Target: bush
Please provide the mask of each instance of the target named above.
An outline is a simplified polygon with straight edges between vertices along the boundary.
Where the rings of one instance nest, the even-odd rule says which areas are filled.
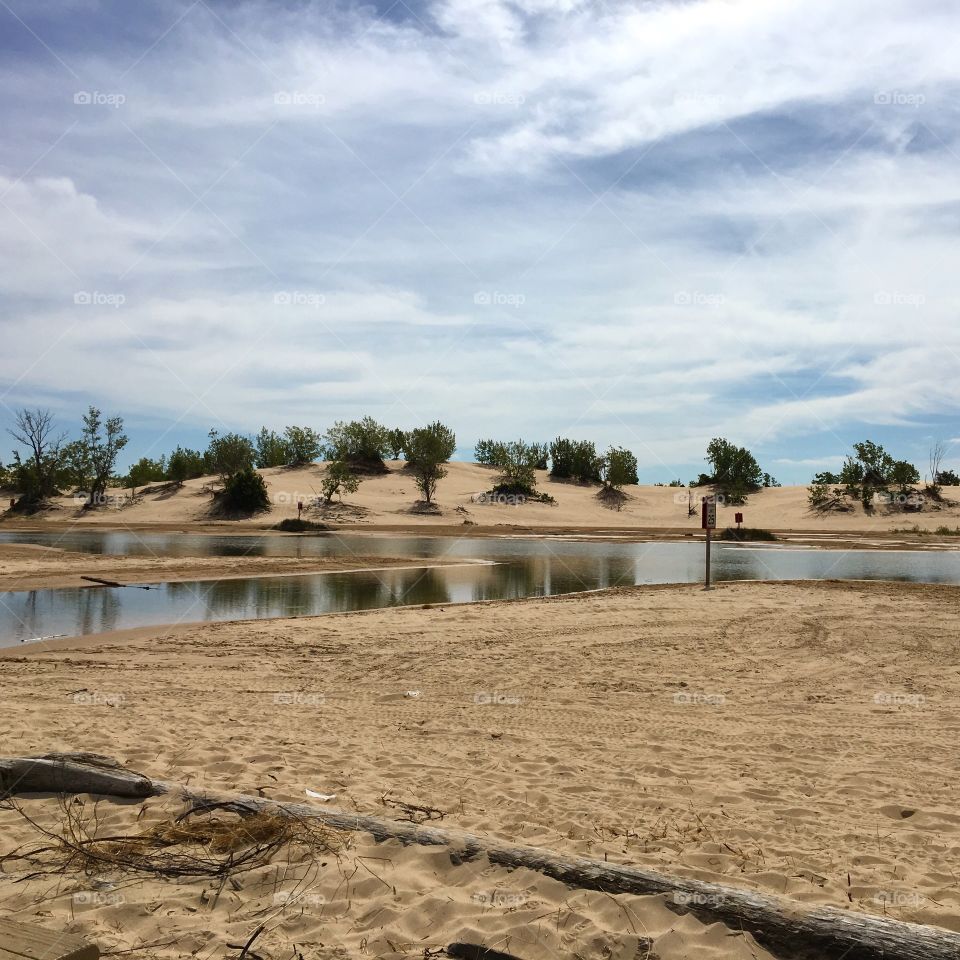
[[[293,518],[286,518],[272,528],[284,532],[292,532],[296,533],[309,532],[319,532],[326,531],[330,529],[326,524],[308,520]]]
[[[235,433],[228,433],[221,436],[216,430],[211,430],[209,434],[210,442],[205,455],[206,466],[209,472],[218,475],[224,483],[235,474],[252,471],[256,460],[256,452],[252,440]]]
[[[178,446],[175,451],[171,454],[167,464],[167,479],[174,482],[179,486],[185,481],[203,476],[206,470],[205,457],[200,452],[189,449],[185,449]]]
[[[291,466],[301,466],[312,463],[319,458],[323,450],[323,443],[321,437],[316,431],[309,427],[287,426],[284,433],[285,463]]]
[[[522,440],[499,444],[498,459],[496,465],[500,471],[495,489],[503,488],[503,492],[513,495],[523,495],[529,497],[537,497],[535,471],[540,460],[540,451],[537,445],[526,443]]]
[[[729,527],[720,532],[719,540],[740,542],[755,541],[775,541],[779,539],[772,532],[762,529],[745,527],[740,529]]]
[[[347,422],[338,421],[327,432],[323,438],[325,458],[330,461],[338,461],[347,465],[353,472],[364,473],[386,473],[387,469],[384,459],[391,451],[390,430],[370,417],[366,417],[362,420]]]
[[[626,485],[638,485],[637,458],[628,450],[621,448],[610,447],[604,459],[602,472],[605,485],[608,489],[619,490]]]
[[[707,477],[701,473],[700,481],[705,479],[719,490],[731,504],[743,503],[749,493],[754,492],[765,486],[776,486],[776,481],[768,474],[764,474],[754,456],[744,447],[739,447],[722,438],[714,438],[708,446],[706,458],[713,468],[713,474]],[[696,485],[705,485],[699,481]]]
[[[276,432],[263,427],[255,438],[256,456],[256,465],[260,468],[280,467],[287,463],[287,445],[284,439]]]
[[[503,458],[503,444],[490,439],[484,439],[477,442],[475,449],[475,459],[477,463],[487,466],[495,467],[500,465]]]
[[[267,510],[271,507],[266,485],[261,475],[250,466],[227,477],[223,490],[217,496],[224,513],[249,515]]]

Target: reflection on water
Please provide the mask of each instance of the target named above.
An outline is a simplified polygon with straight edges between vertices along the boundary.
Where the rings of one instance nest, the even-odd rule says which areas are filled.
[[[0,533],[0,542],[33,542],[93,553],[176,556],[397,556],[489,559],[495,564],[170,583],[148,591],[117,588],[86,588],[0,593],[0,646],[54,634],[80,635],[151,624],[287,617],[405,605],[438,604],[559,594],[624,585],[699,581],[703,575],[703,543],[637,543],[505,538],[473,540],[447,537],[336,535],[302,537],[234,536],[80,532],[63,535]],[[755,548],[717,544],[714,554],[714,569],[717,580],[769,579],[868,579],[960,583],[960,551],[857,551]]]

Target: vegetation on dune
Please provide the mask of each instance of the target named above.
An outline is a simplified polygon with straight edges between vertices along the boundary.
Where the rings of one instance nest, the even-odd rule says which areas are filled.
[[[272,528],[284,532],[300,533],[309,532],[322,532],[331,529],[328,525],[319,522],[298,518],[285,518]]]
[[[706,459],[712,468],[712,473],[701,473],[698,479],[690,483],[690,487],[711,486],[730,504],[740,504],[745,503],[748,495],[764,488],[775,487],[780,485],[770,474],[763,471],[755,457],[747,448],[738,446],[723,438],[714,438],[708,446]]]
[[[241,515],[248,516],[270,509],[270,500],[266,485],[262,476],[250,465],[238,471],[227,478],[222,491],[218,492],[215,497],[215,503],[220,512],[229,515]]]
[[[732,527],[727,527],[719,535],[719,540],[739,542],[762,541],[777,541],[778,537],[768,530],[756,528],[749,528],[743,527],[739,529]]]
[[[447,475],[446,464],[455,451],[456,443],[454,431],[437,420],[425,427],[414,429],[405,435],[403,451],[414,475],[416,485],[426,503],[431,504],[435,495],[437,483]]]

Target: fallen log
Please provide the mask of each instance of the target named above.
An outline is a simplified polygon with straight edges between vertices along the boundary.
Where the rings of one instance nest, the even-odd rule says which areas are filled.
[[[120,588],[137,588],[147,590],[151,589],[150,586],[138,584],[126,584],[115,581],[85,575],[81,575],[80,579],[102,586],[106,586]]]
[[[53,754],[42,757],[0,759],[0,796],[38,792],[96,794],[123,797],[176,796],[200,809],[213,805],[245,815],[261,811],[319,821],[338,830],[370,833],[377,841],[395,839],[402,842],[447,847],[458,861],[486,855],[490,862],[511,869],[525,867],[572,886],[615,894],[667,895],[667,905],[677,913],[691,913],[705,922],[722,922],[730,928],[751,933],[760,944],[785,960],[960,960],[960,934],[936,927],[913,924],[826,906],[814,906],[734,887],[666,875],[637,867],[578,857],[565,857],[538,848],[510,845],[457,830],[448,830],[243,795],[224,795],[148,778],[120,766],[115,760],[92,754]]]

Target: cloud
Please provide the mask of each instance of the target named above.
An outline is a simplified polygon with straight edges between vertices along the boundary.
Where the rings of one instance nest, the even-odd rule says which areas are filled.
[[[953,6],[934,2],[801,2],[584,3],[573,0],[437,0],[395,11],[267,2],[124,9],[125,30],[117,32],[112,2],[13,7],[47,47],[1,10],[7,50],[0,78],[14,94],[0,106],[9,135],[0,158],[0,336],[0,394],[6,407],[41,400],[67,413],[82,397],[110,409],[203,427],[330,421],[369,413],[402,425],[442,417],[456,426],[461,447],[484,435],[548,438],[563,432],[635,447],[642,461],[664,470],[697,465],[709,437],[728,434],[807,480],[807,466],[837,456],[864,424],[898,438],[911,424],[960,411],[958,293],[950,268],[960,226],[958,69],[949,41],[960,19]]]

